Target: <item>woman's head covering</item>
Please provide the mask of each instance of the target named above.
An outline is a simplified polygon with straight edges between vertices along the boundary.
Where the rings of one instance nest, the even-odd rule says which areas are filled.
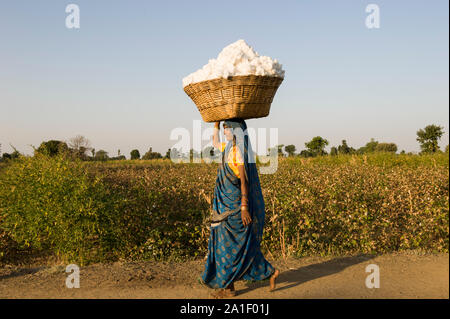
[[[253,160],[252,162],[253,154],[248,135],[246,122],[242,119],[238,118],[230,119],[224,121],[224,125],[231,129],[235,139],[236,146],[239,150],[243,157],[244,161],[244,165],[247,182],[249,182],[249,171],[250,163],[254,163],[256,162]],[[225,155],[228,156],[228,152],[233,145],[233,141],[229,141],[226,147],[225,151]]]

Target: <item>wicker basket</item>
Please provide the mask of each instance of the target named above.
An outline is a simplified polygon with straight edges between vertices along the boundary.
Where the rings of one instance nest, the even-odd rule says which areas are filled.
[[[190,84],[184,87],[184,90],[196,105],[202,117],[205,122],[211,122],[220,121],[232,118],[240,118],[245,119],[265,117],[269,115],[270,107],[275,94],[283,79],[279,77],[267,76],[246,75],[244,76],[231,76],[226,79],[221,78]]]

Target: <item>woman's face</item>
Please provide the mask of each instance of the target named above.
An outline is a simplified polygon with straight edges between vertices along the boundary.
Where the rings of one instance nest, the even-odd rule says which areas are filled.
[[[233,139],[232,129],[228,127],[224,124],[223,126],[224,130],[224,134],[227,140],[230,141]]]

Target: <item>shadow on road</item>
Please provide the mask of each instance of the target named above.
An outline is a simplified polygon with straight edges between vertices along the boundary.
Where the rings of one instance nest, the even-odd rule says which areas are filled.
[[[288,283],[288,285],[274,289],[278,291],[289,289],[297,286],[303,283],[319,278],[328,276],[342,271],[346,268],[375,258],[379,255],[360,254],[360,255],[344,257],[340,257],[327,261],[306,266],[291,270],[282,271],[277,279],[277,286],[281,283]],[[239,295],[246,293],[258,288],[268,285],[268,280],[263,281],[265,282],[248,283],[248,287],[239,291]]]
[[[34,268],[26,268],[15,271],[12,272],[6,275],[0,275],[0,281],[3,280],[10,278],[17,277],[29,274],[33,274],[45,268],[46,267],[38,267]]]

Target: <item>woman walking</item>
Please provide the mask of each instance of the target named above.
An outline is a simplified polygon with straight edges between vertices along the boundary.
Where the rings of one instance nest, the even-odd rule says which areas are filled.
[[[224,121],[223,125],[226,138],[228,143],[219,143],[219,136],[220,122],[215,122],[215,131],[213,137],[213,145],[221,150],[222,161],[219,168],[214,191],[212,224],[208,247],[208,253],[204,271],[201,277],[201,282],[211,288],[222,288],[212,296],[218,298],[235,296],[234,281],[239,280],[248,280],[255,281],[270,278],[270,291],[275,290],[275,281],[280,273],[264,257],[261,252],[260,247],[263,232],[265,213],[265,207],[255,161],[247,132],[247,125],[243,119],[231,119]]]

